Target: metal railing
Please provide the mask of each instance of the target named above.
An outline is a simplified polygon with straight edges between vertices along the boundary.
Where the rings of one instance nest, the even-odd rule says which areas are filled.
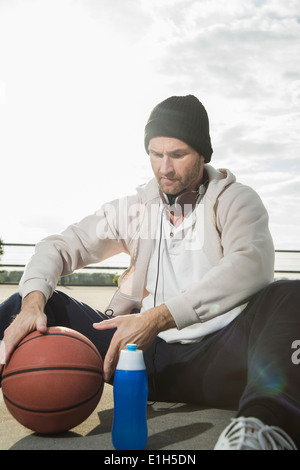
[[[128,267],[126,266],[121,266],[107,265],[100,263],[98,264],[85,266],[81,269],[92,270],[124,270]],[[26,265],[27,261],[26,259],[26,262],[22,263],[12,263],[14,262],[6,263],[0,263],[0,269],[5,268],[15,268],[24,269]],[[23,243],[25,244],[17,243],[3,243],[2,247],[8,247],[29,248],[34,248],[36,244]],[[5,251],[4,253],[3,257],[5,255]]]
[[[274,273],[296,274],[300,275],[300,250],[275,250],[275,266]],[[278,264],[278,257],[281,253],[282,254],[287,258],[289,254],[294,266],[294,268],[298,268],[296,269],[291,268],[289,269],[276,269],[276,259]]]
[[[10,271],[14,269],[23,270],[29,258],[34,250],[35,244],[23,243],[25,244],[17,243],[3,243],[4,250],[4,254],[2,257],[3,263],[0,263],[0,271],[6,269]],[[285,277],[300,279],[300,250],[275,250],[275,265],[274,274],[275,278]],[[127,265],[123,262],[123,266],[120,265],[100,263],[84,267],[78,271],[88,270],[91,272],[115,272],[120,273],[126,269]],[[14,248],[27,251],[23,257],[15,253]],[[12,249],[12,252],[8,261],[5,261],[7,253],[5,248]]]

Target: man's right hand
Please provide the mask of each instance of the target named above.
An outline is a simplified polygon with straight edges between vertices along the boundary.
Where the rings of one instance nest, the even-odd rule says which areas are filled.
[[[24,298],[20,312],[5,331],[0,350],[0,363],[5,365],[13,351],[20,341],[28,334],[35,330],[37,330],[42,333],[47,333],[47,318],[44,312],[44,309],[46,301],[42,292],[37,291],[33,291]]]

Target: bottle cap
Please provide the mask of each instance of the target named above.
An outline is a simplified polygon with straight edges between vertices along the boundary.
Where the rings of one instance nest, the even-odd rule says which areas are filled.
[[[121,350],[119,359],[118,364],[116,370],[144,370],[145,366],[143,354],[143,350],[138,350],[136,344],[128,344],[125,349]]]

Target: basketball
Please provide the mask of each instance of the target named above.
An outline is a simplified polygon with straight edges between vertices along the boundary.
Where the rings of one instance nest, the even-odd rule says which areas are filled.
[[[103,361],[98,351],[92,342],[82,334],[68,328],[60,327],[50,327],[45,335],[35,331],[26,336],[18,345],[3,370],[1,383],[4,401],[9,411],[17,421],[28,428],[40,434],[50,434],[64,432],[82,423],[95,409],[102,395],[104,383],[103,376]]]

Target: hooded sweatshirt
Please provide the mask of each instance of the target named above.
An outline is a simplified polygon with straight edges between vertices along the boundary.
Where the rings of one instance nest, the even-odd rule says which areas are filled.
[[[196,340],[224,326],[239,314],[253,295],[273,281],[274,269],[274,248],[268,225],[268,214],[258,194],[251,188],[237,182],[235,176],[227,169],[216,170],[210,165],[205,165],[209,181],[205,194],[196,210],[201,215],[196,217],[196,226],[201,233],[201,249],[210,267],[198,279],[192,279],[189,285],[166,302],[177,327],[160,335],[168,341],[183,341]],[[154,245],[157,241],[159,224],[161,219],[161,198],[156,180],[152,179],[147,184],[137,187],[136,194],[106,203],[97,212],[70,226],[59,235],[53,235],[44,239],[36,245],[35,252],[25,269],[20,285],[20,294],[24,297],[31,291],[40,290],[48,300],[52,294],[60,277],[67,275],[87,265],[100,262],[114,255],[124,252],[130,255],[130,265],[119,279],[119,285],[108,306],[109,312],[114,316],[129,314],[135,309],[141,309],[146,295],[147,272]],[[186,334],[186,327],[190,327],[192,334]]]

